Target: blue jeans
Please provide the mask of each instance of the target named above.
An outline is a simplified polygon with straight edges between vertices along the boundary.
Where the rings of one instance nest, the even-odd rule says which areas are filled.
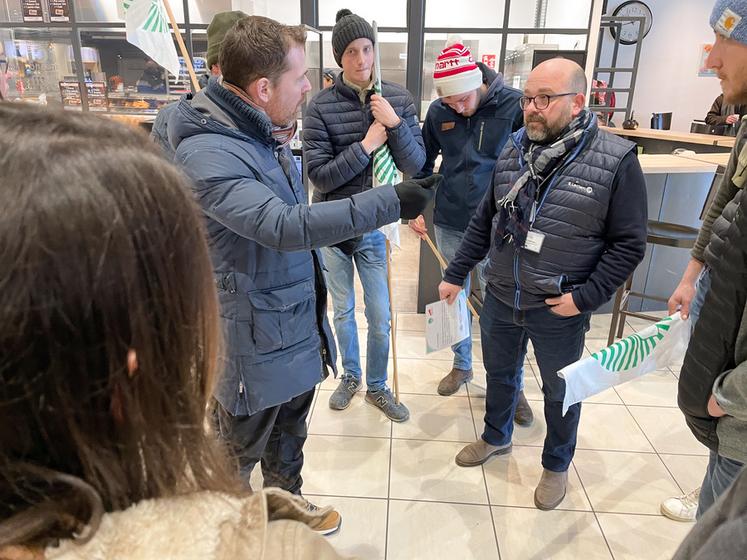
[[[720,496],[724,494],[731,484],[740,473],[744,465],[740,462],[718,455],[715,451],[710,451],[710,455],[706,473],[702,484],[696,516],[698,520],[711,507]]]
[[[700,315],[706,295],[710,289],[711,282],[710,271],[708,268],[704,268],[696,282],[696,293],[690,305],[689,316],[691,320],[691,327],[693,330]]]
[[[437,247],[446,261],[449,262],[454,258],[465,233],[434,225],[434,229]],[[468,370],[472,369],[472,338],[471,337],[454,345],[451,348],[454,353],[453,367],[462,370]],[[485,299],[487,292],[484,273],[487,262],[487,257],[476,266],[482,294]],[[469,295],[471,282],[469,275],[465,281],[464,288],[465,292]],[[523,362],[521,365],[521,383],[520,388],[523,392],[524,387]]]
[[[434,225],[435,240],[438,248],[447,263],[451,261],[455,256],[464,236],[463,232],[441,227]],[[472,370],[472,336],[452,346],[451,348],[454,354],[453,367],[462,370]],[[483,261],[477,265],[478,277],[480,281],[482,293],[485,294],[484,269],[486,265],[486,260]],[[470,292],[471,280],[468,275],[463,287],[469,297]]]
[[[514,417],[520,385],[520,371],[525,358],[528,340],[532,341],[543,384],[544,408],[547,430],[542,457],[542,466],[551,471],[562,472],[567,470],[574,455],[581,408],[580,403],[571,406],[565,416],[561,415],[566,382],[556,374],[559,370],[582,357],[585,336],[590,324],[590,313],[585,313],[570,317],[562,317],[552,313],[548,306],[524,311],[514,309],[500,302],[488,291],[485,298],[480,320],[484,362],[487,373],[487,384],[485,426],[482,439],[492,445],[500,446],[511,443]]]
[[[354,262],[363,288],[366,320],[368,324],[366,367],[366,383],[369,391],[378,391],[386,386],[389,349],[390,319],[385,237],[379,230],[365,234],[352,256],[345,255],[339,248],[327,247],[322,249],[326,269],[325,276],[333,304],[335,331],[344,369],[343,378],[354,378],[360,381],[362,377],[357,326],[355,316]]]

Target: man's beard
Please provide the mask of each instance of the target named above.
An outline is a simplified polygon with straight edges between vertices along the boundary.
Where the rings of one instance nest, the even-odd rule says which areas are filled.
[[[268,115],[271,113],[276,118],[271,118],[272,124],[276,126],[287,126],[295,120],[303,103],[303,99],[296,107],[294,111],[286,107],[279,106],[279,107],[268,106]]]
[[[548,125],[546,119],[540,115],[533,115],[525,119],[525,124],[527,136],[532,142],[539,143],[549,143],[555,141],[563,130],[569,125],[572,120],[572,115],[570,111],[563,115],[561,119],[552,126]],[[542,126],[535,128],[528,127],[529,123],[536,123]]]

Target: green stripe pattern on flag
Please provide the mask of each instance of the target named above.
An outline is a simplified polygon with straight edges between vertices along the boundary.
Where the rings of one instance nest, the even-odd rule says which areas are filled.
[[[668,317],[654,325],[656,332],[645,337],[635,333],[592,355],[594,359],[598,360],[605,369],[614,372],[620,372],[639,366],[654,349],[670,329],[672,318]]]
[[[139,48],[148,56],[175,76],[179,76],[180,64],[169,26],[165,8],[161,0],[122,0],[122,6],[124,10],[127,41]]]
[[[398,183],[399,175],[393,156],[387,144],[385,144],[375,151],[373,162],[373,166],[375,186]],[[374,90],[377,95],[382,95],[381,81],[377,79],[374,84]]]
[[[662,319],[640,331],[624,338],[586,358],[580,360],[561,369],[558,374],[565,382],[565,392],[563,404],[563,414],[574,404],[610,388],[664,368],[684,357],[690,337],[691,324],[689,319],[683,320],[678,312],[673,315]]]

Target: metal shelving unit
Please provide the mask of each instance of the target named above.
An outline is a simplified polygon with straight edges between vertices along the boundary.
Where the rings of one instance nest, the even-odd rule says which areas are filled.
[[[607,82],[608,86],[603,88],[597,87],[591,87],[591,93],[626,93],[626,102],[624,107],[612,107],[607,104],[603,105],[589,104],[590,109],[595,112],[608,113],[625,113],[625,119],[629,119],[631,115],[633,98],[636,82],[642,43],[644,36],[643,30],[645,17],[621,16],[602,16],[601,21],[601,29],[613,28],[618,32],[612,33],[614,40],[610,66],[600,66],[603,41],[599,42],[597,53],[597,65],[594,70],[594,79],[598,80],[600,74],[608,74],[609,78]],[[623,25],[638,23],[638,37],[635,43],[634,61],[632,67],[618,66],[619,50],[621,44],[620,39],[620,31]],[[631,74],[627,87],[615,87],[616,74]]]

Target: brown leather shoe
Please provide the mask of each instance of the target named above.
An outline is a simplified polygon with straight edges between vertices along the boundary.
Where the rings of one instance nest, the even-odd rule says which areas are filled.
[[[534,494],[534,502],[537,508],[541,510],[551,510],[556,508],[563,500],[566,494],[567,481],[568,475],[567,471],[561,472],[556,472],[543,469],[542,475]]]
[[[489,444],[483,440],[479,439],[463,448],[457,455],[455,459],[456,464],[463,467],[469,467],[483,465],[490,457],[495,456],[509,454],[512,448],[512,443],[502,446],[494,446]]]
[[[518,425],[524,427],[528,427],[532,425],[534,420],[533,412],[525,396],[524,391],[520,391],[518,398],[518,401],[514,417],[514,422]]]
[[[449,396],[457,392],[461,385],[472,380],[473,376],[472,370],[462,370],[457,368],[453,368],[439,383],[437,391],[439,395],[445,396]]]

